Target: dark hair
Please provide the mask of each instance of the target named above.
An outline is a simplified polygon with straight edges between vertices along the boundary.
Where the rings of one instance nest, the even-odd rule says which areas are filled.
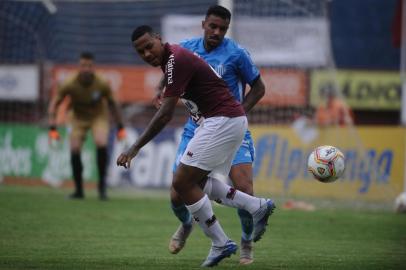
[[[87,52],[82,52],[80,55],[80,59],[94,60],[94,55],[90,52],[89,52],[85,51]]]
[[[219,17],[225,20],[231,20],[231,13],[229,10],[222,6],[218,5],[212,5],[214,6],[210,6],[206,14],[206,18],[211,15],[214,15]]]
[[[146,33],[153,34],[154,32],[152,28],[148,25],[140,25],[142,26],[138,26],[133,32],[131,37],[131,41],[133,42],[142,36]]]

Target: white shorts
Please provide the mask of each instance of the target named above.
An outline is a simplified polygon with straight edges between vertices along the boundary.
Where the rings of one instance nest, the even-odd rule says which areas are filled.
[[[210,171],[212,176],[213,175],[221,174],[219,175],[228,176],[234,156],[241,144],[247,129],[248,124],[246,116],[242,116],[233,118],[223,117],[213,117],[205,119],[201,125],[195,130],[195,135],[190,141],[180,161],[183,164],[199,168],[203,170]]]

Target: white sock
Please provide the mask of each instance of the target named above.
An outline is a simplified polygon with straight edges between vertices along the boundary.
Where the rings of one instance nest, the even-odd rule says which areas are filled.
[[[191,205],[185,205],[203,230],[206,235],[212,240],[212,245],[220,247],[225,245],[229,238],[227,237],[219,223],[216,218],[213,212],[210,200],[208,198],[206,194],[204,197],[197,202]]]
[[[209,177],[204,188],[204,192],[208,195],[211,200],[214,200],[224,205],[245,210],[252,214],[265,202],[265,199],[258,198],[239,191],[234,188],[215,178]]]

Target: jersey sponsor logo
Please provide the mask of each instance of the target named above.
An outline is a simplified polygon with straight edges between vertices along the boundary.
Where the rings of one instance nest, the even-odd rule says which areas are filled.
[[[216,65],[215,69],[218,75],[222,78],[223,76],[226,72],[226,66],[225,66],[221,64],[217,66]]]
[[[189,151],[187,152],[187,156],[193,157],[193,153]]]
[[[168,85],[173,83],[173,71],[175,63],[174,59],[174,55],[172,53],[169,57],[166,67],[167,83]]]

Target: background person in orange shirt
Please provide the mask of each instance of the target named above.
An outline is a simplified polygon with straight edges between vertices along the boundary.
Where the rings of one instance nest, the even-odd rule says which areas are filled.
[[[316,109],[314,117],[314,122],[319,126],[347,126],[353,124],[353,114],[352,110],[348,106],[341,98],[337,96],[337,93],[335,89],[327,89],[321,92],[321,96],[323,101],[321,103]]]

